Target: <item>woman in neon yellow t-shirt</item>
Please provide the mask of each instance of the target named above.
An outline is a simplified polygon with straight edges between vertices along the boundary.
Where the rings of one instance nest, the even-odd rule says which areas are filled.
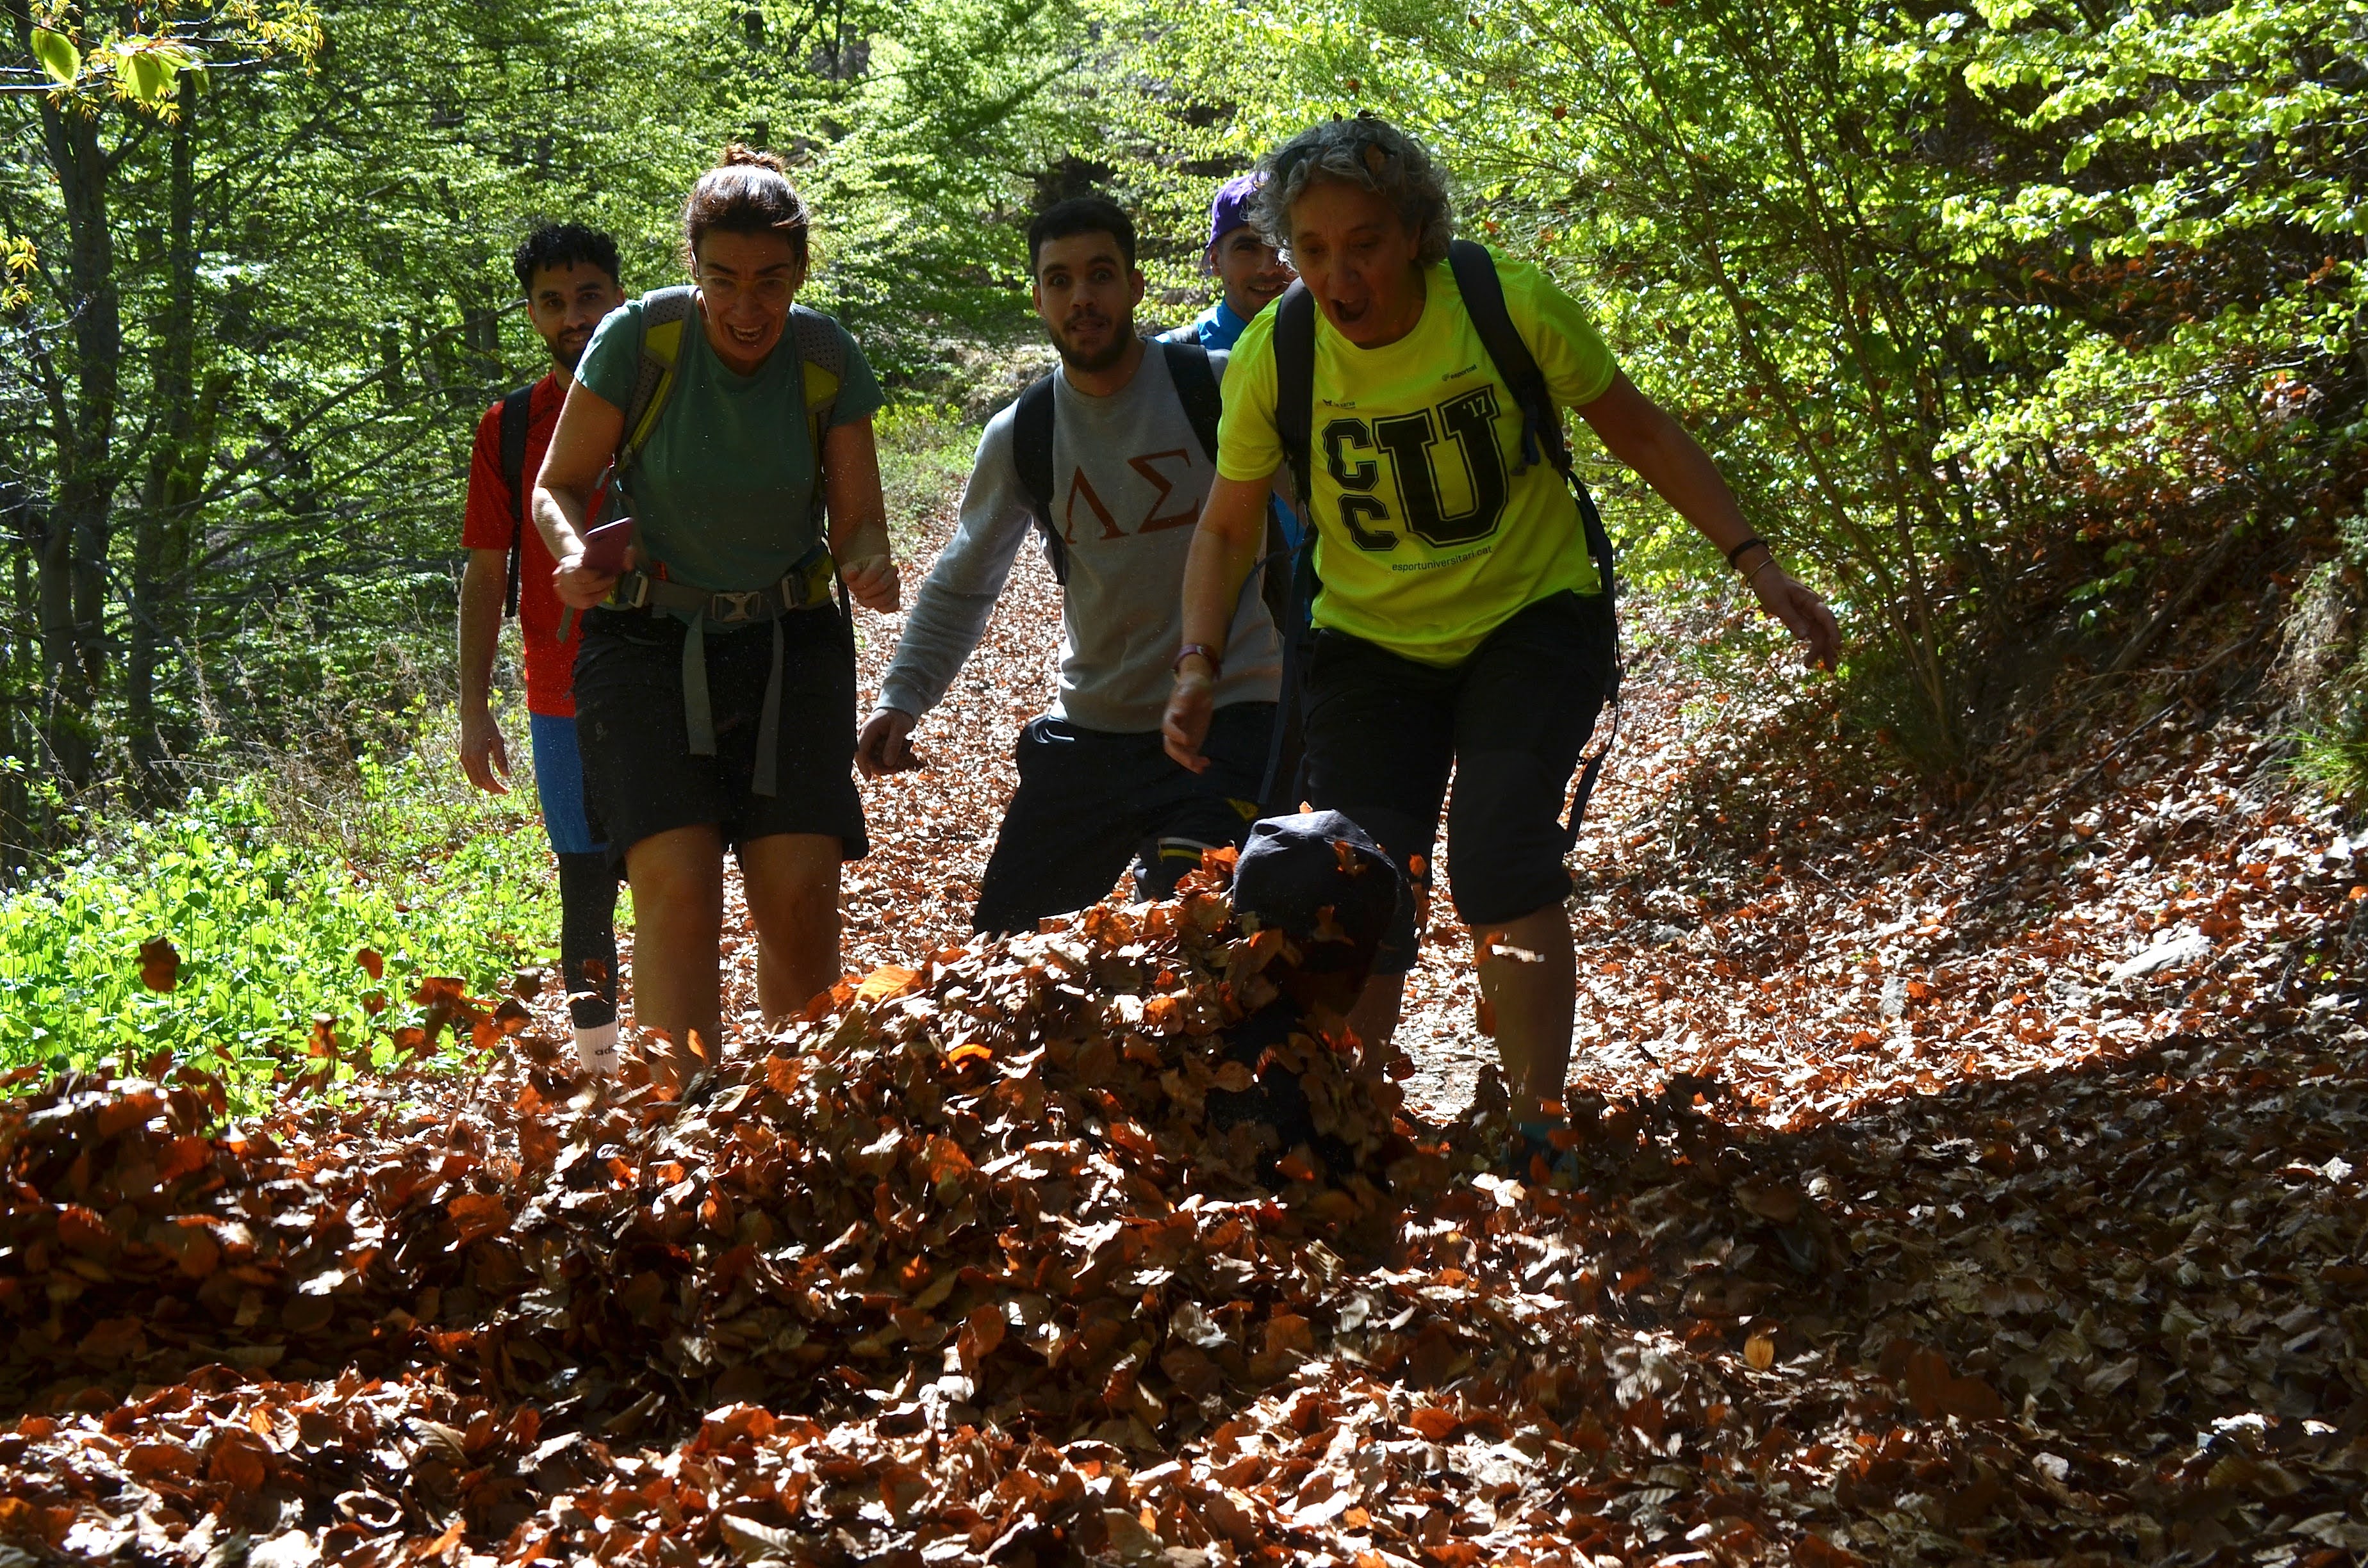
[[[1483,995],[1492,1006],[1517,1119],[1534,1147],[1548,1142],[1566,1077],[1576,983],[1562,804],[1600,706],[1613,653],[1611,620],[1572,494],[1550,463],[1521,463],[1521,412],[1481,342],[1446,260],[1452,210],[1442,177],[1422,144],[1383,120],[1362,117],[1318,124],[1268,157],[1257,221],[1291,256],[1315,303],[1309,511],[1316,540],[1316,639],[1304,686],[1307,798],[1354,819],[1413,874],[1430,855],[1452,771],[1456,799],[1448,812],[1451,894],[1474,934]],[[1830,668],[1839,645],[1832,613],[1751,535],[1732,494],[1700,445],[1622,375],[1579,307],[1534,267],[1498,262],[1508,311],[1559,406],[1577,409],[1615,457],[1629,464],[1744,574],[1762,604]],[[1165,728],[1171,755],[1195,767],[1235,598],[1258,551],[1265,496],[1285,456],[1276,420],[1275,306],[1245,330],[1229,365],[1216,480],[1200,521],[1186,579],[1184,641]],[[1417,935],[1406,922],[1350,1020],[1370,1040],[1390,1035]]]

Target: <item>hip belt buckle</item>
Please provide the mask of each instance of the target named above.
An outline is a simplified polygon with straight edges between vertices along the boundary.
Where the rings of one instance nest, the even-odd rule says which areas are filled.
[[[712,595],[715,618],[720,623],[734,624],[749,620],[767,597],[764,590],[751,591],[720,591]]]

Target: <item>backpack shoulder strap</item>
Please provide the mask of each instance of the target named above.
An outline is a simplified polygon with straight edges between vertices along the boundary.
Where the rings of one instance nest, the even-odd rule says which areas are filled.
[[[1493,256],[1477,243],[1459,239],[1450,243],[1449,262],[1467,312],[1495,367],[1522,411],[1522,468],[1543,460],[1549,462],[1572,488],[1579,510],[1588,552],[1595,559],[1606,593],[1612,592],[1615,553],[1597,506],[1575,469],[1562,419],[1535,357],[1511,320]]]
[[[1572,472],[1572,460],[1560,415],[1553,402],[1542,369],[1511,319],[1493,256],[1477,243],[1461,239],[1451,242],[1448,259],[1466,310],[1494,365],[1521,409],[1523,417],[1522,467],[1544,460],[1567,478]]]
[[[834,318],[803,305],[792,305],[788,343],[798,358],[803,402],[815,471],[812,509],[817,538],[827,540],[826,512],[823,475],[825,438],[833,422],[837,400],[844,383],[848,337]]]
[[[634,387],[625,415],[617,462],[620,471],[629,468],[655,429],[675,381],[685,325],[694,313],[694,287],[687,285],[657,290],[643,297],[642,337]]]
[[[518,612],[522,562],[522,546],[528,511],[526,496],[525,453],[530,426],[532,383],[508,392],[500,403],[499,430],[501,471],[511,497],[513,533],[507,556],[504,602],[506,618],[515,618]]]
[[[1158,343],[1181,405],[1206,456],[1213,465],[1217,456],[1219,425],[1222,413],[1221,392],[1208,349],[1198,342],[1167,338]]]
[[[801,304],[791,308],[791,341],[801,361],[805,405],[816,437],[816,451],[819,455],[821,433],[827,430],[846,373],[848,336],[837,322],[828,315]]]
[[[1015,405],[1012,431],[1014,464],[1023,490],[1030,503],[1044,553],[1057,581],[1065,585],[1067,575],[1066,546],[1053,520],[1053,439],[1056,405],[1053,371],[1033,382],[1023,392]]]
[[[1279,439],[1291,468],[1303,507],[1309,506],[1313,494],[1310,484],[1314,391],[1314,363],[1316,304],[1303,283],[1295,282],[1276,301],[1272,339],[1277,378],[1275,421]]]

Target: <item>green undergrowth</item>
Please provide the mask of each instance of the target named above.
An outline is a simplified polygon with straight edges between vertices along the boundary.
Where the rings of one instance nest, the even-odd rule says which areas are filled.
[[[919,565],[909,558],[921,538],[921,519],[937,511],[951,512],[958,504],[972,465],[981,432],[953,406],[904,402],[882,409],[874,421],[882,473],[883,499],[896,552],[909,571]]]
[[[143,1068],[159,1052],[223,1076],[249,1107],[276,1082],[323,1065],[312,1053],[324,1017],[341,1074],[394,1061],[394,1031],[420,1025],[425,1009],[411,998],[428,976],[455,976],[475,996],[506,988],[518,968],[554,961],[559,913],[554,876],[534,796],[523,711],[505,722],[517,774],[507,796],[480,795],[458,773],[449,715],[414,710],[414,744],[330,775],[314,772],[299,755],[191,797],[181,808],[139,821],[89,823],[81,853],[62,857],[0,903],[0,1066]],[[154,990],[143,978],[142,946],[163,938],[178,957],[170,990]],[[379,954],[383,974],[374,981],[360,956]]]
[[[162,811],[86,814],[70,824],[74,842],[0,895],[0,1067],[143,1069],[159,1053],[225,1076],[243,1108],[253,1108],[275,1084],[315,1068],[316,1018],[327,1017],[341,1075],[394,1060],[396,1031],[419,1027],[427,1009],[410,999],[427,977],[455,976],[477,997],[505,989],[517,969],[555,963],[559,910],[552,861],[539,820],[523,709],[503,721],[515,773],[508,796],[482,796],[458,772],[451,715],[417,701],[358,722],[352,712],[322,713],[314,736]],[[877,418],[883,489],[896,550],[916,589],[924,518],[956,506],[978,436],[952,407],[900,403]],[[450,624],[433,616],[388,642],[404,668],[439,669]],[[179,957],[172,990],[158,992],[142,982],[142,947],[162,937]],[[497,679],[515,695],[515,646],[510,633]],[[383,977],[374,982],[358,959],[366,949],[381,956]]]

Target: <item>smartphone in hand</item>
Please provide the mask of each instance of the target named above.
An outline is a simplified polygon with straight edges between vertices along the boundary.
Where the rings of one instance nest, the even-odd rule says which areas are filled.
[[[631,541],[633,519],[626,517],[592,528],[583,535],[582,568],[602,576],[616,576],[625,569],[627,550]]]

